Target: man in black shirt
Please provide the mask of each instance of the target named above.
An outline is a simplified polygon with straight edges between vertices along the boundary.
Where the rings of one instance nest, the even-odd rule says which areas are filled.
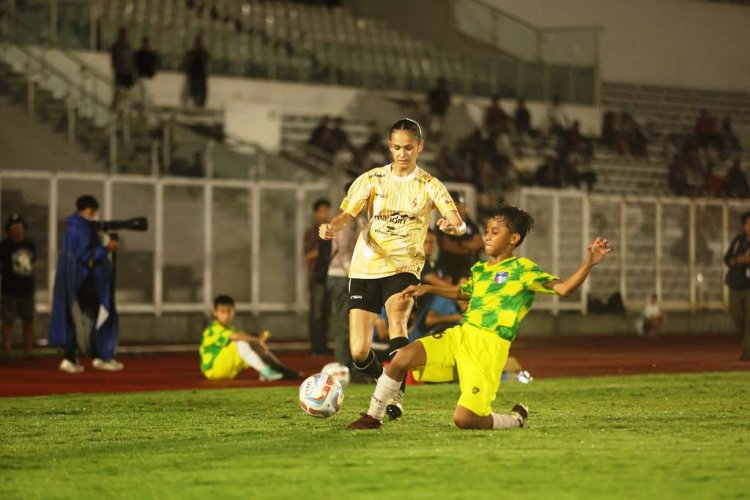
[[[23,332],[25,340],[25,351],[27,358],[32,355],[33,346],[34,286],[33,267],[36,254],[34,242],[26,237],[27,226],[23,218],[18,214],[11,214],[6,223],[5,228],[7,237],[0,242],[0,269],[2,290],[0,300],[0,305],[2,320],[2,332],[4,353],[9,355],[12,345],[12,331],[15,321],[20,318],[23,323]]]
[[[147,108],[150,98],[149,86],[155,75],[159,66],[159,58],[157,53],[150,46],[150,41],[148,37],[142,37],[142,47],[135,53],[135,64],[138,75],[138,85],[143,108]]]
[[[750,210],[741,215],[741,220],[744,230],[733,239],[724,257],[724,261],[728,268],[725,282],[729,289],[729,311],[738,333],[743,339],[743,349],[739,360],[750,361]]]
[[[463,195],[457,192],[450,192],[460,216],[466,223],[467,229],[465,234],[460,236],[450,235],[440,232],[438,236],[438,243],[440,251],[436,269],[443,274],[445,278],[456,284],[463,277],[470,277],[471,266],[477,261],[478,253],[484,246],[480,229],[469,216]]]

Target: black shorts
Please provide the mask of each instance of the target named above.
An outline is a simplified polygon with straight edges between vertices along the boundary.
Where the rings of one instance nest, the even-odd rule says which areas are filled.
[[[416,276],[410,273],[400,273],[388,277],[372,279],[367,279],[351,278],[349,282],[349,292],[350,296],[349,305],[349,310],[356,309],[362,309],[379,315],[386,301],[390,296],[401,292],[410,285],[418,285],[420,282]]]
[[[3,295],[0,299],[0,314],[3,324],[8,325],[12,325],[18,318],[27,323],[33,320],[35,307],[34,298],[33,294],[24,296],[17,296]]]

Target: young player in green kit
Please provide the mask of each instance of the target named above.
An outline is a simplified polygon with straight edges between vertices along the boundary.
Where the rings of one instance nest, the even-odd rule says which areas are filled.
[[[588,246],[586,257],[578,269],[565,281],[545,272],[529,259],[515,257],[513,253],[533,227],[533,218],[522,209],[511,206],[500,206],[488,221],[483,240],[489,261],[474,264],[470,281],[460,286],[440,287],[428,285],[413,285],[402,291],[403,297],[417,297],[429,293],[452,299],[469,300],[469,305],[464,315],[463,324],[449,329],[444,332],[420,339],[399,350],[387,370],[378,380],[368,412],[349,425],[349,429],[377,429],[381,427],[386,405],[410,369],[424,370],[424,378],[429,379],[429,371],[455,366],[458,372],[461,394],[454,411],[454,421],[457,427],[464,429],[501,429],[527,426],[528,408],[520,403],[514,406],[510,414],[493,413],[490,406],[498,390],[511,343],[516,337],[520,323],[529,311],[537,292],[566,296],[576,290],[584,281],[593,267],[613,250],[606,239],[598,238]]]

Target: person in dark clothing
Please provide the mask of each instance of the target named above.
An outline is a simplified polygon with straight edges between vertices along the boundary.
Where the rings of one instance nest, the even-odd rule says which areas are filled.
[[[79,351],[87,338],[93,367],[98,370],[121,371],[124,364],[114,359],[119,335],[119,323],[114,301],[112,281],[113,275],[109,254],[118,248],[117,240],[111,240],[105,245],[101,242],[95,222],[98,218],[99,204],[94,196],[84,195],[76,200],[76,212],[68,218],[61,251],[58,258],[49,328],[49,345],[64,348],[64,357],[58,369],[73,374],[82,372],[84,368],[79,362]]]
[[[312,208],[315,222],[306,232],[304,236],[304,259],[308,272],[309,294],[309,333],[312,355],[323,355],[328,354],[327,339],[329,299],[326,285],[328,265],[331,253],[331,242],[321,240],[318,236],[318,226],[330,222],[330,211],[331,205],[329,201],[321,198],[315,201]]]
[[[437,263],[437,268],[441,274],[451,281],[451,284],[456,284],[461,278],[470,276],[472,264],[477,260],[478,253],[484,246],[480,229],[469,216],[464,197],[459,192],[450,192],[460,216],[465,221],[467,228],[464,235],[450,235],[442,233],[438,233],[438,243],[440,251]]]
[[[193,101],[194,105],[200,108],[204,108],[207,98],[207,85],[210,55],[203,46],[202,36],[196,36],[194,47],[185,54],[183,65],[186,77],[186,97]]]
[[[725,184],[725,195],[732,198],[746,198],[750,197],[750,185],[748,184],[748,180],[741,168],[739,159],[735,159],[730,168],[726,171]]]
[[[135,83],[137,76],[136,72],[134,54],[128,40],[126,28],[119,28],[117,41],[110,48],[110,55],[114,81],[115,85],[112,104],[112,109],[117,109],[121,101],[125,99],[130,89]]]
[[[12,329],[17,318],[23,322],[23,332],[25,343],[25,353],[27,357],[31,357],[33,349],[34,331],[33,325],[34,311],[34,285],[33,267],[36,256],[36,248],[34,242],[26,236],[27,226],[22,216],[14,213],[9,216],[5,225],[5,229],[7,237],[0,242],[0,264],[1,286],[0,306],[2,321],[2,328],[3,350],[6,355],[10,353],[12,346]]]
[[[743,339],[742,350],[739,360],[750,361],[750,210],[741,215],[740,220],[744,230],[733,239],[724,256],[724,262],[728,269],[724,283],[729,287],[729,311],[738,334]]]
[[[447,79],[444,77],[440,77],[437,82],[437,85],[428,92],[427,99],[430,117],[430,131],[438,137],[442,132],[445,117],[450,106],[451,98],[451,93],[449,88]]]
[[[159,57],[156,51],[151,48],[149,37],[143,37],[141,46],[139,50],[135,52],[135,65],[138,76],[138,85],[142,106],[146,107],[150,99],[149,95],[150,93],[148,87],[159,68]]]
[[[526,106],[524,98],[519,98],[518,100],[516,109],[514,113],[514,124],[517,135],[531,135],[532,133],[530,112]]]

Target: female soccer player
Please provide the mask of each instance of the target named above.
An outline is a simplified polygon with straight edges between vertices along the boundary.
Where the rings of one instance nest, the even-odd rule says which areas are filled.
[[[367,207],[368,223],[360,234],[356,244],[349,271],[349,294],[350,348],[355,367],[376,379],[382,374],[382,368],[371,348],[371,340],[374,323],[384,304],[389,324],[390,356],[407,344],[407,321],[414,303],[414,298],[401,296],[401,292],[409,286],[418,284],[425,258],[423,246],[432,207],[437,207],[443,218],[438,220],[438,228],[448,234],[460,235],[465,233],[466,228],[447,189],[441,182],[417,166],[417,159],[424,146],[421,128],[413,119],[401,119],[390,128],[388,145],[394,161],[390,164],[369,170],[355,180],[341,206],[341,211],[330,223],[321,225],[318,232],[321,238],[328,239],[353,221],[363,208]],[[390,418],[397,418],[402,414],[403,385],[395,394],[387,410]]]

